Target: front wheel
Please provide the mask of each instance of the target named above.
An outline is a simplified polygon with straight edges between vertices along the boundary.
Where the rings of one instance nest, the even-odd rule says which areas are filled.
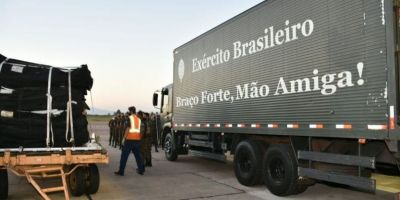
[[[0,169],[0,200],[7,199],[8,195],[8,176],[7,169]]]
[[[172,133],[167,133],[167,134],[164,141],[164,148],[166,159],[170,161],[174,161],[176,160],[178,156],[176,148],[173,137]]]

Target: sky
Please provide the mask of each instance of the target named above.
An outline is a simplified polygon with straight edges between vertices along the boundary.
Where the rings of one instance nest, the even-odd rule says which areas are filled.
[[[139,109],[147,111],[155,111],[152,105],[152,95],[154,91],[172,82],[173,58],[173,50],[183,44],[261,2],[261,0],[152,0],[145,1],[131,0],[84,0],[0,0],[0,53],[7,57],[60,67],[80,66],[87,63],[94,79],[94,84],[91,91],[92,97],[87,96],[87,103],[100,110],[106,110],[112,112],[118,109],[125,111],[129,106],[134,105]]]

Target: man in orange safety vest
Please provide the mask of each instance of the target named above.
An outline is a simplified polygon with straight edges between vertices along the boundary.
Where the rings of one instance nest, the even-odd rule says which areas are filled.
[[[142,136],[141,133],[141,119],[136,114],[136,109],[134,106],[130,107],[129,108],[130,116],[126,123],[127,123],[124,136],[125,141],[123,146],[122,149],[119,170],[113,173],[117,174],[115,175],[123,176],[125,168],[130,152],[134,154],[137,165],[137,167],[136,172],[141,175],[143,175],[145,170],[143,160],[141,156],[140,149],[140,141]]]

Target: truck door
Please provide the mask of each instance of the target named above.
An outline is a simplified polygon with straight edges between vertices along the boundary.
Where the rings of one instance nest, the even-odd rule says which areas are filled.
[[[161,124],[166,125],[166,124],[171,122],[172,116],[172,87],[165,87],[167,88],[163,88],[161,92],[161,108],[160,112]]]

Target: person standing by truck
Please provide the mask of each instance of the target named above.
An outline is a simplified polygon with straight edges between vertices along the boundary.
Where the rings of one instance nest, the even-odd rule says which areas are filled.
[[[123,115],[121,125],[121,130],[120,145],[120,150],[122,149],[124,141],[124,137],[123,136],[125,132],[125,130],[128,126],[129,128],[129,118],[130,114],[129,111],[124,114]]]
[[[122,144],[123,146],[122,141],[124,136],[126,124],[125,126],[125,120],[124,113],[122,113],[120,114],[119,123],[119,133],[118,142],[120,151],[122,148]]]
[[[114,148],[115,148],[121,144],[119,144],[120,130],[120,114],[117,114],[116,119],[115,117],[114,128],[115,126],[114,131],[115,129],[114,138]]]
[[[150,148],[151,150],[151,146],[154,145],[155,149],[155,152],[158,152],[158,148],[157,133],[157,124],[156,115],[153,113],[151,113],[150,118],[150,134],[152,138],[152,143],[151,141],[152,145],[151,143]]]
[[[145,170],[142,157],[140,153],[140,150],[142,134],[141,129],[142,129],[141,120],[136,114],[136,108],[133,106],[128,108],[130,113],[128,124],[123,137],[125,139],[124,144],[122,148],[120,163],[118,171],[114,172],[115,174],[120,176],[124,176],[124,172],[125,168],[130,152],[134,154],[137,166],[138,167],[136,171],[138,174],[143,175]]]
[[[115,129],[114,131],[115,127],[114,125],[115,123],[115,118],[113,118],[115,117],[111,118],[108,125],[109,125],[109,146],[113,146],[114,142],[114,135]]]
[[[150,123],[149,114],[147,113],[143,113],[143,117],[144,131],[141,148],[141,151],[145,165],[150,167],[152,166],[151,159],[151,147],[152,141],[150,131]]]

